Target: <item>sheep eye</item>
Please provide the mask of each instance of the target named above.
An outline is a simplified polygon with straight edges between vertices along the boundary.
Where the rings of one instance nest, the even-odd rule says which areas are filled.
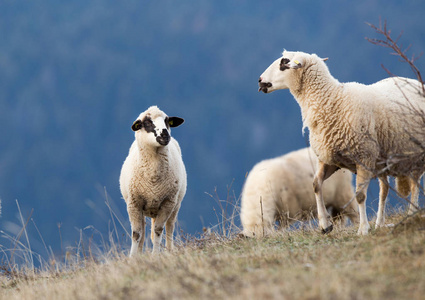
[[[145,127],[146,126],[151,126],[152,125],[152,121],[148,119],[145,119],[143,123]]]
[[[143,122],[143,127],[145,128],[146,132],[154,132],[155,127],[152,121],[153,120],[146,118]]]
[[[281,62],[280,63],[280,70],[283,71],[287,69],[288,69],[290,68],[286,65],[290,62],[290,60],[286,58],[282,58]]]
[[[287,64],[291,61],[290,60],[286,58],[282,58],[281,63],[282,64]]]

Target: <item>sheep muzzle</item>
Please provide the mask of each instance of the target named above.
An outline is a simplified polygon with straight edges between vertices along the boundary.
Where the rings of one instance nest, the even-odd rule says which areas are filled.
[[[265,93],[268,93],[268,88],[272,87],[272,83],[270,82],[262,82],[260,77],[259,84],[259,91],[258,89],[259,93],[261,91]]]
[[[165,146],[169,144],[170,140],[169,136],[168,138],[164,138],[158,137],[156,139],[158,143],[162,146]]]
[[[161,145],[164,146],[168,145],[171,139],[171,138],[167,130],[165,129],[164,128],[160,135],[156,137],[157,142]]]

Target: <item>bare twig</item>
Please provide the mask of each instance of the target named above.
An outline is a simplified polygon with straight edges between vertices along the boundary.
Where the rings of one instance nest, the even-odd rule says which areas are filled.
[[[262,235],[264,238],[265,234],[264,224],[263,213],[263,205],[262,198],[260,195],[260,203],[261,213],[262,229]]]
[[[421,84],[422,93],[425,94],[425,88],[423,79],[419,70],[415,65],[415,61],[421,57],[423,53],[417,56],[416,57],[414,53],[411,58],[407,58],[407,53],[411,46],[411,44],[403,50],[401,44],[399,47],[398,43],[403,33],[401,32],[398,37],[394,40],[391,36],[391,30],[387,29],[387,24],[385,20],[382,24],[381,18],[379,22],[379,27],[369,23],[365,23],[375,30],[378,34],[383,35],[385,39],[380,39],[370,38],[366,37],[366,39],[373,44],[388,48],[394,51],[390,54],[398,56],[402,59],[400,60],[408,63],[411,69],[415,75],[417,79]],[[392,75],[391,73],[388,74]]]
[[[406,216],[400,221],[396,224],[394,226],[391,232],[392,233],[394,233],[397,228],[401,225],[408,219],[413,217],[419,214],[424,212],[424,209],[419,209],[412,214],[410,214]]]

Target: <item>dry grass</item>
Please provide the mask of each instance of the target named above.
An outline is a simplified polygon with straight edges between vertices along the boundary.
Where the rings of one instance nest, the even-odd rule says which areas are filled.
[[[337,228],[329,235],[323,236],[314,229],[294,230],[263,239],[229,238],[216,234],[181,241],[176,253],[164,253],[156,257],[146,253],[134,259],[127,258],[119,254],[103,263],[85,262],[84,266],[71,270],[39,272],[35,275],[27,275],[24,269],[14,275],[3,271],[0,280],[1,284],[0,299],[205,299],[242,298],[255,299],[422,299],[425,292],[425,217],[423,213],[405,220],[395,228],[386,228],[373,231],[367,237],[357,237],[354,227]],[[403,220],[404,214],[397,214],[387,219],[396,224]]]

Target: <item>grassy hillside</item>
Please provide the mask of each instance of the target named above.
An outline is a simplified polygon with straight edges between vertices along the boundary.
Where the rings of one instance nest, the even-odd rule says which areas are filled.
[[[324,236],[311,227],[279,233],[274,236],[263,239],[227,238],[217,234],[207,234],[199,238],[180,238],[177,252],[172,254],[165,252],[158,256],[145,254],[131,260],[118,252],[103,263],[97,263],[87,259],[78,266],[70,266],[62,271],[42,271],[35,275],[23,270],[13,274],[3,270],[1,277],[0,299],[188,299],[394,299],[422,299],[425,292],[425,215],[423,211],[415,216],[405,219],[403,214],[394,214],[386,220],[397,225],[392,228],[374,230],[366,237],[356,236],[356,227],[336,228],[330,235]]]

